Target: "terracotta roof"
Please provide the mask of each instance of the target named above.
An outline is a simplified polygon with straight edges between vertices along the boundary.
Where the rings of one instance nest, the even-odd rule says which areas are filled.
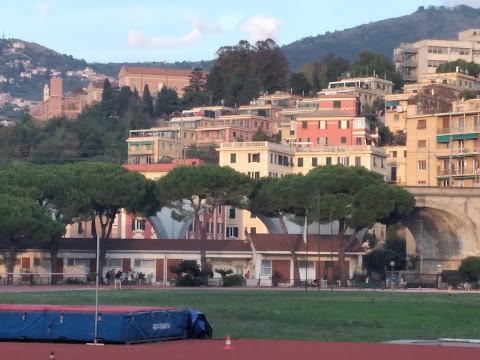
[[[357,98],[357,95],[353,93],[347,94],[342,94],[338,93],[340,94],[321,94],[318,99],[319,100],[327,98]]]
[[[297,115],[297,119],[302,118],[308,118],[327,117],[351,117],[353,116],[349,113],[345,111],[341,110],[323,110],[319,109],[311,112]]]
[[[192,70],[171,69],[167,68],[154,68],[142,67],[124,66],[125,71],[130,74],[151,75],[176,76],[181,77],[191,77]],[[203,71],[204,75],[208,75],[208,72]]]
[[[111,251],[200,251],[200,240],[171,239],[153,239],[149,240],[139,239],[109,239],[106,243],[107,249]],[[206,240],[206,250],[214,252],[251,252],[251,246],[242,240]],[[60,240],[60,251],[68,250],[95,251],[96,247],[96,239],[90,238],[68,238]],[[38,243],[31,241],[21,241],[17,249],[41,249]]]
[[[272,251],[290,251],[290,247],[284,234],[251,234],[250,236],[257,252]],[[308,235],[308,252],[318,252],[318,245],[320,245],[320,253],[329,253],[333,247],[333,252],[338,252],[339,244],[339,239],[337,239],[335,235],[331,239],[329,235]],[[295,244],[297,252],[304,253],[305,251],[305,244],[303,240],[303,234],[289,234],[291,241]],[[347,252],[358,252],[363,253],[364,251],[359,241],[355,241],[347,250]]]

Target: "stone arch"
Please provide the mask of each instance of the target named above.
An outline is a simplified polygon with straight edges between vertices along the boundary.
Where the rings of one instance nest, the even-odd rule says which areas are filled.
[[[419,250],[418,253],[423,258],[423,273],[437,273],[437,264],[442,264],[442,269],[457,269],[460,262],[467,254],[475,254],[479,252],[474,225],[468,217],[448,211],[448,207],[441,209],[431,207],[421,206],[426,204],[419,199],[417,206],[407,218],[403,219],[403,223],[412,234]]]

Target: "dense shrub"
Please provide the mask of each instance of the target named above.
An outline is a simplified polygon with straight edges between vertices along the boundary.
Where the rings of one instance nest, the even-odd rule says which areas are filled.
[[[460,273],[463,275],[464,279],[468,281],[477,282],[480,278],[480,257],[474,256],[469,256],[464,259],[463,259],[459,268]]]
[[[185,287],[192,287],[205,286],[207,280],[203,277],[194,277],[188,274],[181,276],[176,282],[176,286]]]
[[[223,280],[223,286],[227,287],[236,286],[244,286],[245,284],[245,279],[242,275],[236,274],[232,275],[230,275],[225,277]]]

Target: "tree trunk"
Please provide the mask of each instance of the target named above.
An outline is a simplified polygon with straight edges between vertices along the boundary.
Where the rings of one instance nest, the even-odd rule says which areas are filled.
[[[98,278],[100,284],[104,284],[103,277],[103,271],[105,263],[107,249],[106,242],[110,237],[113,224],[114,220],[115,220],[116,212],[113,212],[113,215],[106,214],[100,213],[99,217],[101,228],[100,244],[98,264],[98,274],[96,275],[96,279]],[[103,220],[104,215],[106,218],[105,223]]]
[[[346,250],[353,244],[356,239],[358,232],[356,231],[352,234],[348,240],[345,240],[345,230],[339,231],[338,237],[339,245],[338,249],[339,271],[340,282],[342,287],[346,287],[347,285],[348,275],[345,266]]]
[[[205,246],[207,245],[205,244],[206,238],[206,225],[205,223],[202,227],[200,219],[199,209],[195,209],[194,214],[196,226],[198,226],[198,234],[199,234],[198,238],[200,242],[200,265],[202,272],[207,269],[206,252]],[[195,229],[196,234],[197,233],[197,229]]]
[[[50,251],[51,265],[51,274],[52,272],[51,279],[51,284],[53,285],[57,285],[58,275],[53,275],[53,273],[57,273],[58,269],[57,267],[58,263],[58,248],[56,247],[52,247],[48,250]]]
[[[9,255],[8,253],[7,264],[7,274],[8,272],[7,279],[7,284],[12,286],[13,282],[13,278],[14,266],[16,258],[16,248],[14,243],[13,240],[10,244]]]
[[[283,215],[279,215],[279,219],[280,223],[283,233],[286,237],[287,241],[289,245],[293,264],[293,269],[294,283],[300,280],[300,272],[298,264],[297,253],[296,255],[297,246],[294,246],[294,245],[286,227],[286,225],[284,221]]]

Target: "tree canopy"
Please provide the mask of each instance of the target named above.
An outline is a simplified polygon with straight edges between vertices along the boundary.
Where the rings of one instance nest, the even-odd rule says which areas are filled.
[[[457,60],[448,62],[440,65],[436,68],[436,73],[444,73],[457,72],[457,66],[459,71],[471,76],[476,77],[480,76],[480,64],[473,61],[467,62],[466,60],[458,59]]]
[[[403,85],[403,77],[397,72],[393,63],[387,56],[381,53],[369,50],[366,50],[359,53],[355,58],[352,64],[351,75],[359,77],[362,76],[373,76],[374,71],[378,77],[385,78],[393,82],[395,89],[400,89]]]
[[[206,258],[205,251],[206,229],[212,213],[214,209],[221,205],[230,205],[241,208],[245,206],[246,197],[250,194],[252,183],[252,179],[247,176],[236,171],[229,167],[222,167],[215,165],[208,164],[197,166],[179,166],[170,171],[168,174],[158,180],[157,185],[157,195],[160,203],[174,208],[174,217],[183,219],[190,218],[192,213],[198,227],[197,228],[196,236],[201,242],[201,264],[202,270],[206,270]],[[185,202],[190,205],[190,210],[185,211],[182,205]],[[200,221],[200,212],[205,212],[203,224]]]

